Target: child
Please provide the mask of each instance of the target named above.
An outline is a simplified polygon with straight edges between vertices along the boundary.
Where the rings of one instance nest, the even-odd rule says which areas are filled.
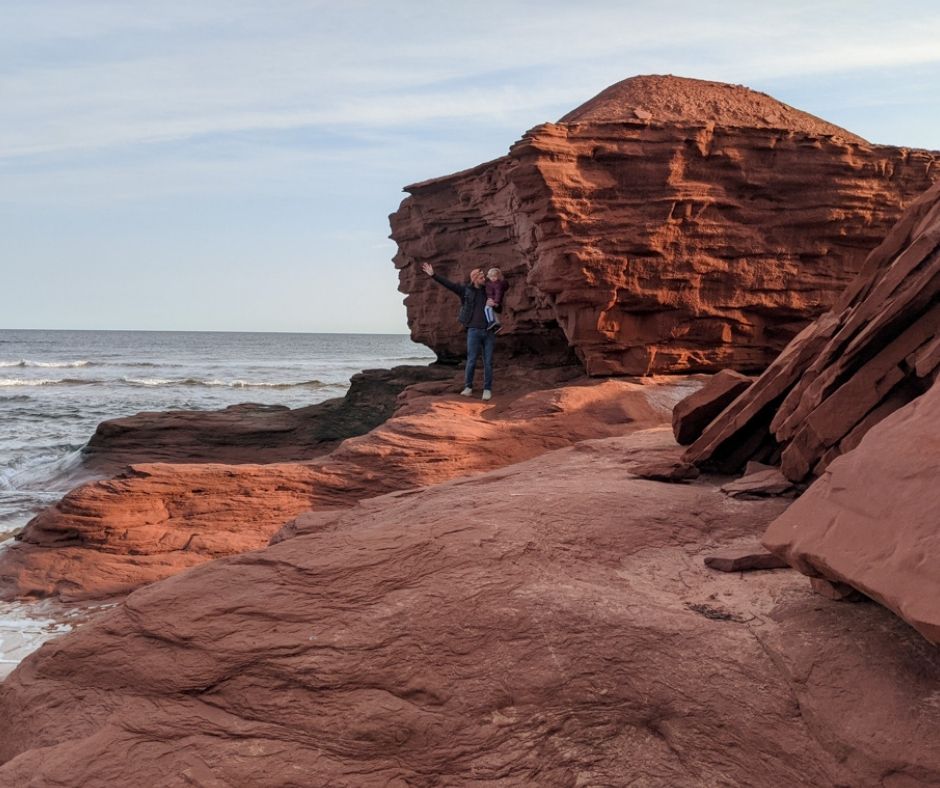
[[[484,312],[487,320],[487,330],[499,333],[502,328],[496,313],[500,310],[503,297],[509,285],[499,268],[493,267],[488,270],[485,286],[487,301]]]

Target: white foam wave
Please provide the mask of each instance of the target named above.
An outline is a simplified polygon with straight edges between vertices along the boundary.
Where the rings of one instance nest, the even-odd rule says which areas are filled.
[[[106,385],[110,383],[122,383],[135,386],[157,387],[164,386],[189,387],[270,388],[276,389],[299,388],[327,388],[334,384],[329,384],[316,380],[292,382],[260,382],[237,379],[233,380],[185,378],[175,379],[151,377],[139,378],[124,376],[117,380],[63,378],[59,379],[49,378],[0,379],[0,387],[28,387],[66,385],[84,386],[89,385]]]
[[[80,470],[82,454],[80,447],[70,448],[64,453],[48,454],[29,459],[5,475],[10,488],[20,490],[37,490],[47,489],[51,486],[55,488],[55,482],[72,477]]]
[[[31,386],[41,386],[62,384],[66,381],[62,379],[47,379],[9,379],[8,380],[0,379],[0,387]]]
[[[125,376],[120,379],[124,383],[137,386],[193,386],[216,387],[245,388],[292,388],[296,387],[317,388],[325,387],[329,385],[317,380],[294,382],[255,382],[237,379],[228,381],[219,379],[198,379],[192,378],[178,379],[156,378],[137,378]]]
[[[39,368],[79,368],[88,366],[93,363],[87,360],[65,361],[37,361],[23,359],[15,361],[0,361],[0,368],[8,368],[13,367],[24,368],[28,367]]]

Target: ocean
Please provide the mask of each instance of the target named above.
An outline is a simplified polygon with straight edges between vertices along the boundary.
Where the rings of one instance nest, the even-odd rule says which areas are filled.
[[[403,335],[101,331],[0,330],[0,542],[28,521],[39,509],[58,500],[73,484],[82,448],[101,421],[141,412],[180,409],[213,410],[244,402],[300,407],[345,394],[352,375],[364,369],[431,363],[434,353]]]

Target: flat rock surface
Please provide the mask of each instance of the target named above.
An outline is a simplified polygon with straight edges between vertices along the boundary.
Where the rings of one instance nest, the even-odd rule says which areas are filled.
[[[350,506],[358,500],[509,465],[585,439],[621,435],[666,422],[676,401],[689,392],[687,380],[632,382],[624,380],[600,382],[583,378],[552,386],[532,370],[519,369],[514,376],[507,371],[492,402],[455,396],[460,383],[432,381],[411,386],[401,397],[395,416],[364,436],[349,439],[324,457],[304,462],[262,464],[175,463],[137,464],[115,478],[84,484],[32,519],[14,544],[0,555],[0,594],[8,598],[54,595],[71,601],[123,593],[208,560],[262,547],[285,524],[306,510]]]
[[[589,441],[490,473],[372,499],[320,516],[315,528],[262,550],[213,562],[138,591],[102,619],[39,649],[0,688],[0,785],[112,786],[117,785],[542,785],[757,786],[934,785],[940,782],[940,656],[922,638],[877,605],[844,606],[815,596],[797,573],[719,574],[706,569],[701,558],[717,549],[748,545],[784,502],[731,500],[706,479],[674,487],[631,477],[624,461],[676,449],[668,426],[627,436]]]
[[[930,186],[939,174],[936,152],[870,145],[853,134],[742,86],[663,76],[640,76],[619,82],[556,123],[546,123],[527,131],[505,156],[462,172],[405,187],[409,195],[390,218],[392,237],[399,247],[395,259],[413,338],[446,358],[463,354],[464,338],[456,319],[458,299],[421,272],[423,262],[454,281],[464,281],[473,267],[501,267],[509,283],[502,313],[501,347],[550,359],[568,357],[572,347],[590,375],[712,372],[731,367],[745,372],[763,370],[799,330],[832,305],[911,200]]]

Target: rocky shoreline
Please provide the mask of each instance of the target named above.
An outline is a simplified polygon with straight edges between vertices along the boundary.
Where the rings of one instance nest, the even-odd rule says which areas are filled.
[[[77,785],[131,784],[173,762],[179,784],[209,779],[231,784],[346,784],[435,784],[441,780],[520,784],[619,783],[626,773],[649,784],[698,785],[703,775],[735,784],[876,784],[888,773],[911,785],[940,780],[933,735],[940,723],[931,689],[940,685],[940,656],[915,632],[878,605],[836,603],[814,593],[804,577],[790,570],[724,574],[705,567],[704,558],[719,550],[751,545],[790,502],[775,498],[739,500],[718,490],[724,478],[707,475],[680,485],[649,481],[636,474],[646,462],[671,462],[680,452],[663,417],[660,426],[578,443],[488,472],[362,500],[352,506],[303,515],[265,549],[217,560],[139,590],[91,624],[33,654],[0,689],[0,784],[15,785],[31,777]]]
[[[514,259],[499,384],[491,402],[459,396],[461,373],[443,365],[364,373],[344,400],[292,411],[239,407],[212,414],[145,414],[101,425],[84,458],[107,477],[82,485],[35,518],[0,556],[0,593],[7,599],[110,600],[91,621],[39,648],[0,685],[0,785],[135,786],[162,778],[167,785],[590,785],[927,786],[940,784],[940,611],[937,592],[940,371],[940,189],[935,152],[883,148],[747,89],[668,77],[620,83],[553,125],[534,130],[502,160],[414,187],[392,222],[412,332],[447,360],[457,351],[446,295],[416,278],[417,264]],[[669,208],[656,218],[629,212],[640,206]]]

